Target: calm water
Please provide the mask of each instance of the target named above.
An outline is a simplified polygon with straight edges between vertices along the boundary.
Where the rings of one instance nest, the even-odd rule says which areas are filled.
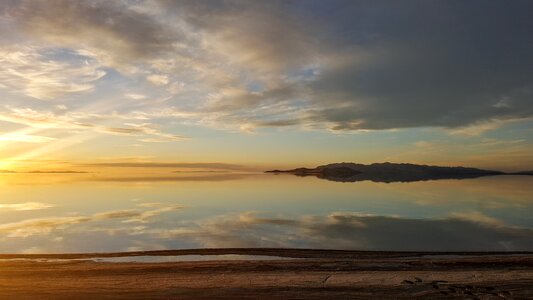
[[[144,178],[100,177],[90,174],[1,174],[0,179],[0,253],[45,253],[123,251],[210,247],[286,247],[378,250],[533,250],[533,177],[501,176],[462,180],[446,180],[406,183],[377,183],[369,182],[339,183],[308,177],[304,178],[288,175],[185,174]]]

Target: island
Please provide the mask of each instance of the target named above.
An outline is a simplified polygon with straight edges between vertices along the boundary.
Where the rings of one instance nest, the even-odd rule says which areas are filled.
[[[531,171],[508,173],[500,171],[489,170],[467,167],[449,167],[413,164],[407,163],[392,163],[388,162],[382,163],[375,163],[367,165],[358,163],[342,162],[323,165],[313,168],[299,168],[288,170],[274,170],[266,171],[266,173],[281,174],[285,173],[300,176],[314,176],[323,179],[340,182],[352,182],[368,180],[375,182],[406,182],[445,179],[457,179],[476,178],[485,176],[504,175],[533,175]]]

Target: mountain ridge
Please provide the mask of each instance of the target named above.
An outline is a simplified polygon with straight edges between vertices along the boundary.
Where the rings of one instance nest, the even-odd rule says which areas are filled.
[[[264,172],[278,174],[287,173],[299,176],[315,176],[322,179],[341,182],[351,182],[367,180],[378,182],[405,182],[431,180],[446,179],[459,179],[474,178],[486,176],[503,175],[533,175],[531,171],[508,173],[499,171],[459,166],[451,167],[405,163],[394,163],[386,162],[382,163],[362,164],[350,162],[342,162],[323,165],[313,168],[299,168],[287,170],[272,170]]]

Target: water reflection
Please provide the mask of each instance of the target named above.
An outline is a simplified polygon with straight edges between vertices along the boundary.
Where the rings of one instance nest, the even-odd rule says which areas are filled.
[[[96,178],[94,174],[32,174],[2,174],[0,180],[0,253],[29,253],[104,252],[209,247],[286,247],[373,250],[481,251],[496,250],[533,250],[533,179],[528,177],[512,177],[502,176],[463,180],[448,180],[389,184],[366,182],[345,184],[304,177],[239,174],[173,174],[170,178],[179,177],[183,180],[147,180],[124,176],[131,180],[108,180]]]
[[[137,176],[107,177],[93,177],[91,181],[124,182],[169,182],[192,181],[225,181],[243,179],[251,174],[231,174],[233,173],[225,174],[188,173],[190,174],[183,173],[185,174],[170,176]]]
[[[166,231],[165,236],[172,238],[190,238],[205,247],[294,247],[340,249],[385,250],[399,250],[406,251],[415,250],[438,251],[482,251],[533,250],[533,229],[510,227],[498,220],[477,213],[461,214],[443,219],[413,219],[385,216],[370,216],[362,214],[342,212],[321,216],[306,216],[296,219],[289,219],[260,217],[251,213],[221,217],[197,224],[192,229],[186,230],[181,229]]]

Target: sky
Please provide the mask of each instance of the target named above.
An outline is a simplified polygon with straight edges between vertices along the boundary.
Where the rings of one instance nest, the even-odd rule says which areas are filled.
[[[504,170],[533,170],[533,1],[421,1],[315,1],[311,0],[263,1],[211,0],[201,1],[140,0],[126,1],[5,0],[0,2],[0,170],[73,170],[104,167],[131,168],[258,170],[274,167],[314,166],[325,163],[348,161],[366,163],[390,161],[445,165],[461,165]]]

